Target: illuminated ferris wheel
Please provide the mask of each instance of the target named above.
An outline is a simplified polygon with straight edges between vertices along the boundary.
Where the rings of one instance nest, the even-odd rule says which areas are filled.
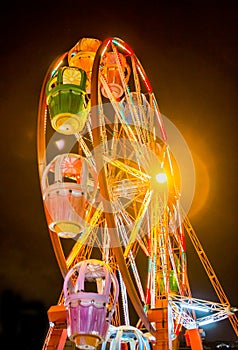
[[[38,154],[39,174],[45,213],[55,255],[64,280],[64,287],[57,304],[49,310],[50,327],[43,348],[68,349],[70,344],[82,349],[94,349],[98,347],[114,349],[132,349],[132,341],[135,349],[170,349],[175,344],[180,333],[186,329],[186,339],[193,348],[201,349],[200,327],[205,324],[229,317],[235,331],[238,336],[237,320],[193,229],[181,206],[181,175],[177,161],[169,146],[163,121],[154,93],[144,69],[131,47],[120,38],[109,38],[103,41],[91,38],[82,38],[73,48],[58,58],[49,68],[42,86],[38,116]],[[209,302],[192,298],[187,275],[185,232],[189,236],[218,295],[219,303]],[[197,318],[194,309],[209,310],[209,316]]]

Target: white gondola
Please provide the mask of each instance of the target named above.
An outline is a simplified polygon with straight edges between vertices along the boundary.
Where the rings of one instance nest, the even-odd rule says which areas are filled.
[[[101,350],[106,350],[108,344],[110,350],[119,350],[123,349],[132,350],[150,350],[151,348],[148,340],[146,336],[137,328],[132,326],[122,325],[124,326],[114,327],[110,327],[107,338],[106,339],[103,343],[101,347]]]
[[[47,220],[50,229],[55,232],[61,237],[66,238],[73,238],[83,230],[85,225],[85,218],[88,201],[87,197],[89,172],[87,160],[76,154],[68,153],[66,154],[58,155],[48,164],[44,171],[42,179],[43,199],[47,214]]]

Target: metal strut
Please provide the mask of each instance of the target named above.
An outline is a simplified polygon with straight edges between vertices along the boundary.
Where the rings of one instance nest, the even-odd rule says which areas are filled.
[[[227,309],[230,310],[231,306],[227,297],[216,275],[214,270],[211,265],[205,252],[190,222],[189,218],[186,215],[184,221],[184,226],[187,233],[188,234],[191,241],[206,272],[209,279],[216,293],[221,304],[227,306]],[[228,315],[229,320],[235,332],[236,336],[238,336],[238,320],[237,316],[233,313],[229,312]]]

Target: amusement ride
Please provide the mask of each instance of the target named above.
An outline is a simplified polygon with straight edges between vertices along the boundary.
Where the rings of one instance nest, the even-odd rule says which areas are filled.
[[[97,349],[124,350],[178,349],[178,338],[183,332],[187,344],[193,349],[202,349],[202,326],[228,318],[234,331],[238,336],[238,319],[223,290],[181,203],[182,185],[181,166],[171,150],[161,113],[149,80],[142,65],[131,47],[118,37],[102,40],[92,38],[81,38],[74,47],[57,58],[49,67],[42,85],[38,113],[37,139],[39,176],[45,215],[54,252],[64,281],[58,302],[48,310],[49,328],[43,346],[43,350],[58,349]],[[193,298],[188,279],[186,255],[186,239],[190,239],[220,302],[214,302]]]

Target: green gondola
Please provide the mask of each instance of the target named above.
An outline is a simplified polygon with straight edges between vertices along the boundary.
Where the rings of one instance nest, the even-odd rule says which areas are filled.
[[[52,127],[58,132],[64,134],[69,135],[81,132],[85,125],[87,118],[89,107],[86,100],[86,81],[87,79],[85,70],[75,67],[69,67],[65,66],[58,69],[54,75],[48,82],[46,86],[46,92],[48,108]]]

